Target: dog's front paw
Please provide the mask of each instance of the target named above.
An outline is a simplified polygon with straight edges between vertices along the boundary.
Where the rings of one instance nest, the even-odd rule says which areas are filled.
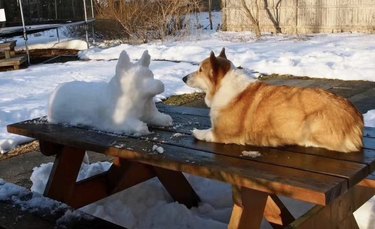
[[[213,133],[211,129],[202,130],[194,129],[193,128],[192,134],[193,132],[193,136],[199,140],[210,142],[214,142],[215,141]]]

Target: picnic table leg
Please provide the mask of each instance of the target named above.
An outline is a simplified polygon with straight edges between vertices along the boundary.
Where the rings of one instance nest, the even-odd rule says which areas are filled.
[[[189,208],[198,206],[200,199],[185,177],[182,173],[158,167],[153,167],[155,174],[174,200],[185,205]]]
[[[264,214],[264,216],[269,223],[270,223],[273,228],[283,228],[291,223],[295,220],[293,216],[278,197],[276,195],[272,194],[268,196],[267,202]]]
[[[80,167],[82,163],[85,152],[85,150],[71,147],[64,146],[61,150],[61,145],[56,145],[56,152],[58,152],[56,155],[55,161],[44,192],[44,195],[53,199],[61,201],[65,203],[70,204],[70,198],[73,194],[76,181]],[[48,149],[53,150],[53,145],[55,144],[50,144]]]
[[[228,227],[230,229],[259,229],[263,218],[264,210],[267,202],[268,194],[263,192],[242,187],[233,187],[233,193],[234,205],[230,221]]]
[[[123,190],[145,181],[156,176],[153,171],[151,166],[145,165],[134,161],[130,161],[125,159],[119,158],[115,158],[107,176],[109,188],[109,193],[112,194]]]

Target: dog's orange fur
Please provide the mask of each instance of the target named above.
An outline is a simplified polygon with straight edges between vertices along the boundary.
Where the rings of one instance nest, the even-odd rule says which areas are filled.
[[[249,81],[247,86],[228,102],[223,104],[215,97],[220,89],[224,88],[224,84],[232,81],[224,81],[225,77],[233,77],[228,75],[236,73],[232,63],[226,58],[224,50],[217,58],[212,52],[210,57],[203,61],[198,71],[186,77],[187,84],[195,87],[199,87],[206,91],[206,102],[211,108],[211,120],[212,128],[208,130],[196,130],[192,133],[199,139],[214,142],[270,146],[295,145],[320,147],[336,151],[347,152],[360,151],[363,144],[362,138],[364,125],[362,116],[348,100],[321,89],[289,87],[285,86],[273,86],[257,81],[253,82]],[[233,95],[234,91],[220,91],[222,95],[226,93]]]

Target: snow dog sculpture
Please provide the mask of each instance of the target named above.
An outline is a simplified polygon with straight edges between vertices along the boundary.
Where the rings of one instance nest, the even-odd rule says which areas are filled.
[[[155,95],[162,93],[164,90],[164,84],[159,80],[155,80],[152,72],[149,68],[150,62],[150,56],[147,49],[137,63],[132,63],[127,53],[124,50],[120,55],[116,68],[115,76],[108,82],[91,82],[75,81],[63,84],[57,87],[50,97],[48,109],[48,121],[51,123],[66,123],[72,125],[80,125],[94,127],[95,129],[119,133],[129,134],[138,136],[150,133],[147,124],[162,126],[168,126],[172,125],[172,118],[168,115],[159,112],[153,99]]]

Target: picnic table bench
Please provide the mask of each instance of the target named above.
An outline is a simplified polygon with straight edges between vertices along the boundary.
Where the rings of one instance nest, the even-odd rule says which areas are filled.
[[[352,213],[375,194],[375,180],[370,175],[375,169],[375,128],[365,128],[363,152],[347,153],[332,152],[323,149],[292,146],[275,148],[210,143],[196,140],[190,133],[193,128],[209,128],[210,122],[207,109],[203,109],[158,105],[159,110],[171,115],[174,121],[173,127],[151,127],[152,135],[137,137],[111,134],[80,127],[71,127],[64,125],[48,124],[45,117],[9,125],[8,132],[39,139],[41,152],[46,155],[57,155],[44,195],[66,203],[74,208],[78,208],[157,176],[173,199],[189,207],[198,206],[199,198],[182,173],[187,173],[228,183],[232,185],[234,205],[228,228],[259,228],[263,217],[275,228],[339,228],[358,228]],[[75,181],[86,150],[93,151],[115,157],[112,167],[106,172],[81,181]],[[284,196],[314,204],[312,209],[296,220],[277,196]],[[243,151],[257,151],[261,156],[249,157],[244,155]],[[152,149],[156,145],[162,147],[165,152],[159,153]]]
[[[15,52],[16,40],[11,40],[13,41],[9,41],[1,42],[0,45],[0,52],[4,53],[5,58],[1,59],[0,60],[0,67],[2,67],[13,66],[14,70],[16,70],[20,68],[20,64],[21,66],[27,60],[27,56],[25,55],[16,55]]]

